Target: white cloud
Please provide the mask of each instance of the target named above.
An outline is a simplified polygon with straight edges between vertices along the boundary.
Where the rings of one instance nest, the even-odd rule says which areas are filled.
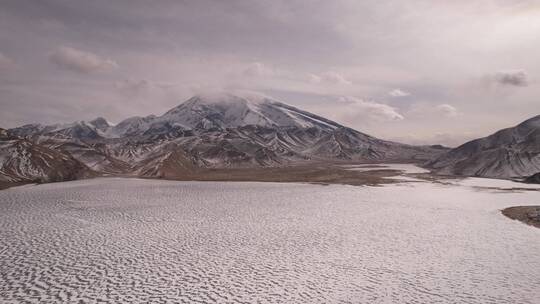
[[[313,74],[309,74],[308,77],[309,82],[314,83],[320,83],[322,80],[320,76]]]
[[[333,84],[350,85],[353,83],[347,79],[341,74],[334,71],[329,71],[321,74],[320,75],[312,74],[309,75],[310,82],[315,83],[326,83]]]
[[[366,119],[372,121],[384,121],[401,120],[405,118],[394,108],[388,105],[372,101],[368,101],[350,96],[343,96],[338,99],[338,101],[346,105],[341,110],[341,116],[352,122],[357,119]]]
[[[404,97],[409,96],[412,94],[408,92],[400,89],[398,88],[396,88],[387,94],[393,97]]]
[[[118,64],[114,61],[110,59],[101,57],[92,53],[68,47],[60,47],[49,56],[50,61],[57,65],[59,67],[65,69],[82,73],[88,73],[111,70],[117,68]]]
[[[246,76],[253,76],[257,77],[270,76],[274,75],[274,70],[268,67],[262,63],[260,62],[252,62],[242,73]]]
[[[411,109],[407,113],[408,117],[409,117],[421,120],[430,119],[440,119],[440,117],[454,118],[460,116],[460,113],[456,107],[449,104],[439,104],[435,105],[428,103],[417,103],[412,105]]]
[[[459,115],[459,113],[457,109],[453,106],[448,104],[441,104],[436,106],[436,110],[442,114],[447,117],[455,117]]]

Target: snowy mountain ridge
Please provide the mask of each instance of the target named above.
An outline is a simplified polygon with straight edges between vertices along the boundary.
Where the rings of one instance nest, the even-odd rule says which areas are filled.
[[[126,135],[120,127],[130,129],[129,135],[141,134],[150,129],[155,129],[166,126],[170,126],[180,130],[213,129],[223,129],[240,127],[250,125],[265,127],[299,127],[303,128],[314,127],[323,127],[327,129],[336,129],[342,126],[318,116],[298,109],[268,97],[256,96],[243,97],[231,94],[209,96],[199,95],[193,97],[159,117],[149,116],[142,118],[130,118],[119,123],[114,129],[113,134]]]
[[[50,125],[30,124],[11,130],[16,134],[23,136],[59,132],[75,129],[81,132],[93,133],[97,136],[108,138],[118,138],[126,136],[140,135],[149,130],[167,126],[182,130],[209,129],[223,129],[240,127],[250,125],[265,127],[298,127],[302,128],[319,127],[330,130],[339,128],[343,128],[343,126],[324,118],[296,108],[271,98],[260,95],[253,95],[241,96],[228,93],[207,95],[196,95],[178,106],[173,108],[160,116],[151,115],[144,117],[130,117],[113,126],[102,117],[89,121],[79,121],[71,123]]]
[[[354,130],[327,119],[265,96],[253,95],[239,95],[227,93],[215,95],[200,95],[194,96],[160,116],[130,117],[113,126],[103,118],[66,124],[43,125],[33,124],[8,130],[9,134],[46,148],[67,153],[86,167],[101,174],[116,175],[158,176],[182,174],[187,170],[203,168],[280,167],[312,162],[321,162],[424,161],[445,151],[439,147],[413,146],[382,140]]]

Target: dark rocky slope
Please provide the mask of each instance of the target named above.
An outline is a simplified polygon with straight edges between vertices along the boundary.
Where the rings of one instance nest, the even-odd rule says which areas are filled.
[[[439,174],[504,178],[528,177],[536,173],[540,172],[540,115],[525,121],[514,127],[501,130],[489,136],[471,141],[464,144],[441,155],[434,160],[426,163],[426,167],[430,168]]]

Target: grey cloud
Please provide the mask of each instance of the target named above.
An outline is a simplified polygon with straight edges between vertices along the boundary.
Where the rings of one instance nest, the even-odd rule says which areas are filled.
[[[0,71],[4,69],[6,69],[14,65],[14,61],[2,53],[0,53]]]
[[[301,1],[216,1],[212,0],[186,1],[163,0],[158,5],[142,0],[116,1],[97,0],[92,1],[44,0],[40,1],[19,0],[7,2],[3,9],[6,13],[24,20],[33,20],[54,19],[70,30],[63,34],[73,39],[83,37],[89,43],[106,43],[109,47],[120,48],[126,47],[155,51],[169,50],[180,46],[182,53],[194,55],[222,53],[247,55],[256,60],[279,57],[283,60],[290,60],[292,56],[313,60],[331,55],[335,46],[345,49],[351,45],[338,34],[330,21],[324,21],[317,17],[328,4],[321,2],[316,5],[307,5]],[[325,12],[339,17],[339,11],[332,9]]]
[[[507,71],[501,71],[497,73],[493,76],[493,78],[498,84],[512,86],[527,86],[528,84],[528,76],[526,72],[522,70],[511,70]]]
[[[50,61],[61,68],[82,73],[88,73],[112,70],[118,67],[118,64],[114,61],[110,59],[101,57],[93,53],[63,46],[59,48],[49,56]]]
[[[132,91],[136,91],[145,90],[151,88],[155,86],[151,81],[145,79],[137,80],[131,79],[127,79],[122,81],[118,81],[114,83],[115,88],[122,90]]]

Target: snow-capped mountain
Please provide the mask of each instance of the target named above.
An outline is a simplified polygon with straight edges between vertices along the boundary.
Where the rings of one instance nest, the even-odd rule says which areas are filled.
[[[428,167],[435,169],[438,173],[454,175],[475,176],[503,178],[522,177],[530,176],[536,173],[540,172],[540,115],[527,120],[516,126],[501,130],[489,136],[471,141],[464,144],[443,154],[434,160],[427,163]]]
[[[108,138],[116,138],[139,135],[161,133],[172,130],[203,130],[235,128],[250,125],[270,128],[275,127],[291,127],[304,128],[315,127],[327,130],[343,128],[343,126],[319,116],[303,111],[268,97],[253,94],[244,96],[240,96],[228,93],[198,95],[193,97],[176,107],[168,111],[161,116],[132,117],[124,120],[114,126],[110,125],[105,119],[100,117],[88,122],[82,121],[66,124],[57,124],[45,126],[37,124],[27,125],[10,130],[13,134],[21,136],[44,135],[50,136],[54,134],[65,135],[72,138],[94,139],[99,137]]]
[[[208,130],[215,129],[222,130],[250,125],[269,128],[276,127],[293,127],[304,128],[315,127],[330,130],[344,127],[336,123],[319,116],[303,111],[270,98],[258,95],[252,95],[240,96],[228,93],[199,95],[193,97],[159,117],[152,115],[145,117],[131,117],[111,128],[110,135],[120,137],[147,134],[163,133],[172,130]]]
[[[424,161],[446,150],[436,147],[407,145],[382,140],[354,130],[322,117],[299,109],[268,97],[250,94],[238,95],[226,93],[209,95],[197,95],[160,116],[132,117],[112,126],[102,117],[88,122],[82,121],[69,124],[57,124],[48,126],[33,124],[9,130],[10,134],[23,137],[36,144],[69,154],[92,170],[107,174],[129,174],[143,176],[173,176],[177,172],[199,168],[260,167],[285,166],[314,161]]]
[[[178,125],[186,129],[220,129],[233,128],[250,125],[269,128],[276,127],[295,127],[302,128],[317,127],[322,129],[331,130],[342,127],[341,125],[318,116],[298,109],[267,97],[259,96],[255,95],[244,97],[231,94],[217,94],[219,95],[200,96],[196,96],[190,99],[178,106],[170,110],[163,115],[158,120]]]

